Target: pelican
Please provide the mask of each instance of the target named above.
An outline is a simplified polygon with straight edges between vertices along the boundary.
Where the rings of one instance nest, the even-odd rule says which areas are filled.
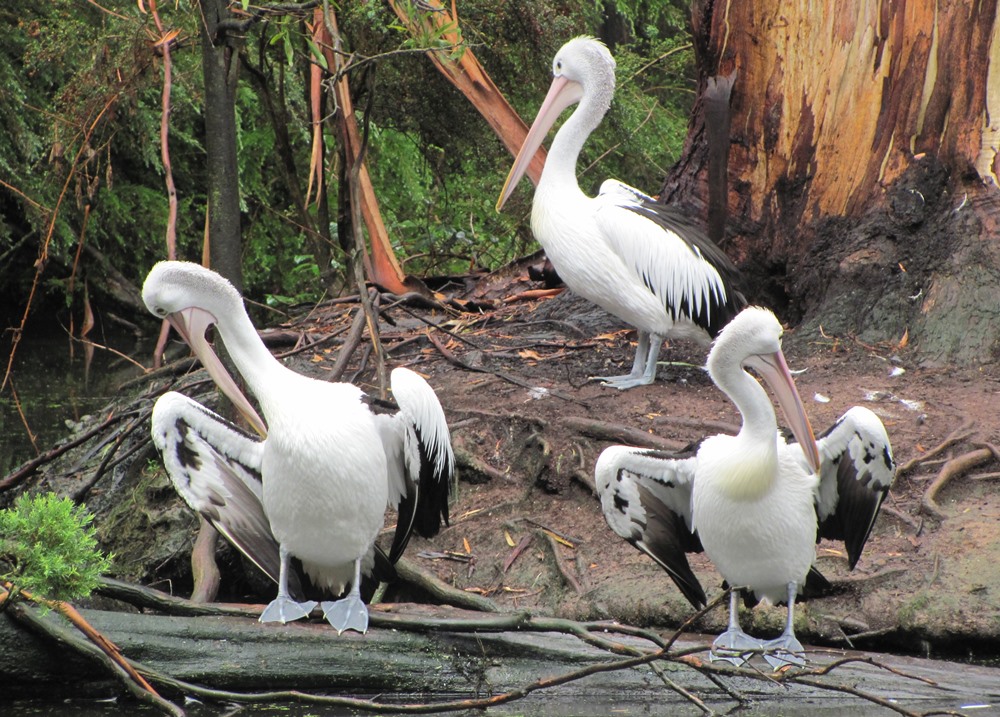
[[[638,345],[630,374],[596,378],[619,390],[654,382],[659,352],[666,336],[709,342],[746,302],[735,288],[736,269],[727,256],[688,217],[632,187],[612,179],[604,181],[596,198],[584,195],[576,180],[576,162],[583,145],[609,108],[615,85],[615,61],[604,44],[590,37],[578,37],[565,44],[553,59],[553,82],[511,168],[496,206],[501,211],[549,130],[563,110],[578,102],[578,107],[556,133],[534,196],[531,218],[532,232],[568,288],[638,329]]]
[[[170,261],[154,265],[143,285],[143,302],[154,315],[168,320],[198,356],[216,382],[260,436],[250,435],[184,395],[169,391],[155,403],[152,419],[152,436],[179,495],[278,584],[278,596],[262,611],[260,622],[286,622],[307,616],[317,603],[300,600],[298,578],[289,561],[294,555],[317,587],[337,597],[350,585],[343,599],[321,602],[326,620],[338,630],[367,631],[368,611],[360,595],[361,575],[372,572],[377,556],[375,541],[384,523],[385,506],[399,507],[399,520],[387,561],[396,562],[414,530],[425,536],[434,535],[448,518],[448,496],[455,464],[444,414],[433,390],[419,375],[403,367],[392,370],[391,386],[399,411],[385,412],[353,384],[318,381],[290,370],[273,357],[258,336],[236,289],[220,275],[196,264]],[[213,323],[250,392],[257,398],[266,422],[258,414],[221,363],[204,336]]]
[[[793,633],[794,601],[808,579],[826,582],[813,566],[816,542],[821,538],[844,540],[850,569],[855,567],[894,476],[895,464],[886,430],[876,415],[865,407],[852,407],[816,441],[781,349],[782,327],[770,311],[749,306],[722,330],[708,356],[707,369],[714,382],[735,404],[744,420],[738,434],[709,436],[684,455],[614,445],[601,453],[594,472],[605,518],[614,531],[660,564],[695,608],[706,605],[706,595],[687,562],[686,553],[704,551],[730,586],[750,591],[758,599],[788,603],[787,620],[781,637],[763,643],[742,632],[737,617],[738,590],[730,595],[728,628],[713,643],[711,657],[742,665],[754,651],[762,651],[771,665],[804,664],[803,648]],[[789,443],[777,429],[775,411],[762,385],[746,369],[753,369],[770,385],[798,443]]]

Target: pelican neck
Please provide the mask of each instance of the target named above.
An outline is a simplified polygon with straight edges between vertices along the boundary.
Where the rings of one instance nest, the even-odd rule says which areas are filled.
[[[552,183],[563,188],[568,186],[577,187],[576,168],[579,155],[585,142],[600,123],[608,108],[608,103],[602,103],[593,93],[587,93],[570,116],[557,131],[549,150],[539,187]]]
[[[240,303],[226,313],[227,320],[217,320],[217,328],[231,359],[252,393],[260,399],[268,383],[285,373],[293,373],[273,356],[259,336],[240,299]]]
[[[741,413],[742,421],[739,437],[762,445],[776,445],[774,438],[777,428],[776,415],[771,400],[760,382],[744,369],[740,361],[725,362],[726,357],[710,356],[709,365],[709,373],[716,385],[727,395]],[[724,367],[720,371],[720,362]]]

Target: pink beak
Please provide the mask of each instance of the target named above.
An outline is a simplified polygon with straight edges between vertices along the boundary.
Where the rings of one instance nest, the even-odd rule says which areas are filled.
[[[780,350],[772,354],[750,356],[743,364],[753,368],[771,387],[793,434],[801,447],[805,457],[814,472],[818,473],[820,468],[820,457],[814,434],[792,376],[782,352]]]
[[[266,425],[224,366],[205,337],[206,330],[216,322],[215,317],[210,313],[198,307],[192,307],[169,314],[166,318],[171,325],[191,348],[222,392],[229,398],[237,409],[263,439],[267,434]]]
[[[532,160],[555,121],[566,108],[580,101],[584,90],[580,84],[561,76],[557,76],[553,80],[549,90],[510,170],[495,209],[500,211],[527,170]]]

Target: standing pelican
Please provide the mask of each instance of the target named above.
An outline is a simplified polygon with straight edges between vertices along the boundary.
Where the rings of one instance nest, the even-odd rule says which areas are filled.
[[[744,420],[738,434],[708,436],[686,457],[625,446],[611,446],[600,455],[594,472],[603,510],[611,529],[660,563],[695,608],[706,604],[706,595],[690,568],[684,552],[705,551],[730,586],[752,591],[756,597],[789,604],[784,634],[763,644],[742,632],[737,619],[737,591],[731,594],[729,626],[713,643],[712,658],[743,664],[751,651],[763,649],[771,665],[804,664],[803,650],[793,631],[793,605],[809,574],[814,573],[815,545],[820,537],[845,541],[849,568],[854,569],[894,475],[895,466],[887,433],[876,415],[864,407],[853,407],[816,441],[781,350],[781,326],[770,311],[750,306],[724,327],[708,356],[707,369],[714,382],[735,404]],[[788,443],[777,429],[775,411],[763,387],[746,370],[752,368],[771,386],[798,443]]]
[[[237,289],[219,275],[196,264],[170,261],[156,264],[143,283],[143,301],[154,315],[168,320],[192,348],[214,379],[262,438],[251,436],[187,397],[171,392],[158,399],[152,416],[152,434],[174,486],[189,505],[215,525],[230,541],[278,583],[278,595],[261,613],[261,622],[285,622],[307,616],[317,603],[299,602],[297,580],[289,559],[296,556],[316,586],[338,596],[350,584],[346,597],[322,603],[325,618],[340,632],[346,629],[366,632],[369,614],[360,596],[360,575],[372,571],[376,538],[383,525],[386,505],[399,506],[399,520],[388,560],[396,562],[413,530],[430,537],[448,520],[448,494],[455,463],[447,424],[435,393],[420,376],[402,367],[394,370],[391,377],[393,394],[400,408],[397,413],[375,413],[372,402],[355,385],[314,380],[288,369],[270,354],[254,329]],[[216,356],[203,334],[213,324],[266,418],[266,426]]]
[[[609,108],[615,85],[615,62],[605,45],[590,37],[577,37],[564,45],[553,60],[553,82],[507,178],[497,204],[498,211],[504,206],[557,117],[569,106],[580,103],[553,139],[534,197],[531,219],[531,230],[567,287],[638,329],[638,347],[630,374],[598,378],[619,390],[654,382],[659,352],[666,336],[709,341],[746,303],[734,287],[736,270],[730,260],[689,218],[618,180],[605,180],[597,197],[586,197],[576,181],[576,162],[583,145]]]

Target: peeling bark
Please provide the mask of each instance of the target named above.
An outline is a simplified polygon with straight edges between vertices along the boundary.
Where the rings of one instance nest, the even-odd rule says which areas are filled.
[[[749,275],[754,300],[771,305],[788,321],[804,320],[813,327],[833,321],[874,341],[892,341],[908,329],[912,344],[928,361],[972,364],[994,360],[1000,345],[1000,303],[989,289],[1000,270],[1000,250],[994,237],[1000,225],[1000,191],[996,185],[997,139],[1000,134],[1000,87],[996,81],[1000,61],[998,0],[974,4],[939,5],[907,2],[871,4],[856,0],[835,6],[790,6],[784,3],[718,3],[702,0],[692,10],[699,69],[703,78],[739,70],[733,93],[729,206],[732,219],[725,246]],[[707,148],[699,101],[682,158],[663,188],[663,199],[705,212]],[[940,338],[981,314],[989,315],[974,342]],[[847,287],[862,268],[866,283]]]

